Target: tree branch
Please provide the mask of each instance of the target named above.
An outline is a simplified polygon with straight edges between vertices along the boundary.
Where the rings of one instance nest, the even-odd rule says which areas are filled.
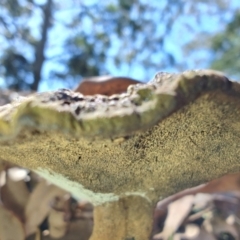
[[[42,29],[41,34],[42,38],[41,39],[38,43],[35,48],[35,61],[33,64],[33,72],[34,80],[32,84],[31,85],[31,90],[36,91],[38,88],[39,83],[41,79],[41,73],[43,64],[45,59],[45,55],[44,52],[47,40],[48,30],[50,27],[50,23],[52,16],[52,0],[48,0],[46,4],[43,8],[43,13],[44,17]]]

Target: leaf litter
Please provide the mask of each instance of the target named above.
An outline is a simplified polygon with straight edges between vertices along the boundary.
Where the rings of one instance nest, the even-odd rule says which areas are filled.
[[[93,205],[83,200],[79,201],[75,199],[67,192],[41,178],[34,173],[11,164],[1,163],[2,168],[0,173],[1,177],[0,194],[1,199],[0,210],[0,240],[7,240],[11,239],[18,240],[49,240],[53,239],[66,240],[86,240],[90,238],[93,226]],[[231,174],[203,185],[183,191],[158,202],[153,217],[154,220],[152,234],[150,239],[155,240],[198,240],[202,239],[211,240],[240,240],[240,173],[236,174]]]

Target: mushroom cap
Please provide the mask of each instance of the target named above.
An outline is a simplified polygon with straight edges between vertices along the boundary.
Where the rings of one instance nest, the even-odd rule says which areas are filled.
[[[130,85],[125,93],[113,95],[109,97],[101,95],[87,96],[68,90],[61,90],[35,94],[0,107],[0,150],[2,158],[35,171],[73,193],[77,196],[87,198],[95,204],[100,204],[107,201],[115,200],[124,195],[138,195],[143,196],[151,201],[156,201],[159,197],[165,197],[183,189],[203,183],[226,174],[239,171],[240,167],[240,87],[238,83],[229,81],[222,73],[210,70],[200,70],[184,72],[179,74],[159,73],[149,83]]]

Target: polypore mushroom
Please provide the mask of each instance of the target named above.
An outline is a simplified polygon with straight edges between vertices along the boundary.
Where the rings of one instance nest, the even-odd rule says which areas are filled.
[[[0,150],[2,158],[33,170],[58,185],[68,190],[78,197],[83,197],[91,201],[95,205],[94,220],[94,228],[91,240],[100,239],[127,239],[144,240],[148,239],[151,231],[153,209],[158,200],[186,188],[194,186],[229,173],[240,171],[240,152],[240,87],[238,83],[229,81],[225,76],[218,72],[209,70],[202,71],[190,71],[179,74],[158,73],[150,83],[129,86],[125,93],[108,97],[100,95],[86,96],[67,90],[61,90],[54,92],[38,93],[7,105],[0,107],[0,137],[1,141]]]

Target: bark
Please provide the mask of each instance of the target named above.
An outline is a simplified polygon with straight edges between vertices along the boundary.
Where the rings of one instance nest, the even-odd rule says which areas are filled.
[[[50,27],[51,24],[50,24],[52,16],[52,0],[48,0],[46,4],[43,8],[43,22],[41,34],[41,39],[38,43],[35,48],[35,61],[33,65],[33,72],[34,80],[32,84],[31,85],[31,90],[36,91],[37,91],[39,84],[41,80],[41,75],[43,64],[45,60],[45,48],[48,36],[48,31]]]

